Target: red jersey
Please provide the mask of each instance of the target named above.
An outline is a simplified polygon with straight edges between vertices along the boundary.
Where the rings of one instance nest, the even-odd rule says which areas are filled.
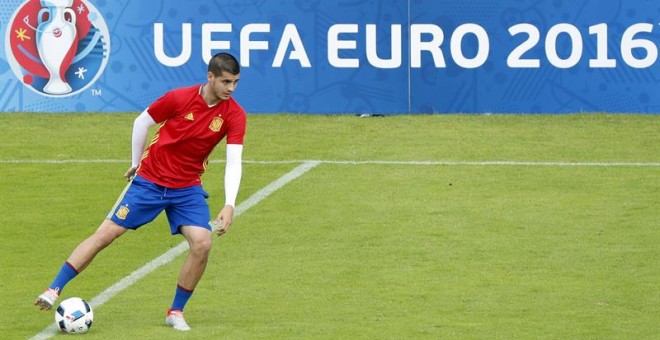
[[[246,125],[246,114],[242,107],[232,98],[222,101],[211,107],[203,99],[200,86],[192,86],[169,91],[149,106],[148,111],[154,121],[162,124],[152,140],[148,148],[143,154],[137,173],[141,176],[159,185],[171,188],[181,188],[201,184],[201,176],[204,172],[208,163],[208,158],[216,145],[226,136],[228,144],[243,144]]]

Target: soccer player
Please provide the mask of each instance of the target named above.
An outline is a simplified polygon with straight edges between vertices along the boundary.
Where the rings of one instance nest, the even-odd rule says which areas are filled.
[[[94,233],[75,248],[45,292],[37,297],[34,304],[45,310],[51,309],[65,286],[89,265],[97,254],[128,230],[134,230],[151,221],[164,210],[168,219],[171,234],[183,234],[189,245],[189,251],[180,271],[172,304],[167,311],[166,323],[175,329],[185,331],[190,329],[183,316],[183,310],[204,272],[212,243],[212,227],[218,236],[225,234],[232,223],[235,205],[242,174],[242,155],[246,121],[245,111],[232,97],[240,77],[240,65],[232,55],[225,53],[218,53],[209,61],[206,84],[176,89],[168,92],[154,102],[135,119],[132,132],[132,165],[124,175],[129,183],[106,218]],[[206,169],[208,158],[215,146],[226,136],[226,164],[224,180],[225,204],[215,219],[211,221],[209,207],[206,201],[208,197],[201,184],[201,175]],[[160,127],[145,151],[145,146],[149,128],[159,122]]]

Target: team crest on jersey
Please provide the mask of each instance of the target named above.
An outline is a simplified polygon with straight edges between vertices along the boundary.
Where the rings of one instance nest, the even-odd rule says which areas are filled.
[[[129,211],[128,207],[124,206],[121,206],[116,213],[116,217],[122,220],[125,220],[129,212]]]
[[[214,117],[212,121],[209,126],[209,130],[210,129],[215,132],[219,132],[223,123],[223,119],[220,117]]]

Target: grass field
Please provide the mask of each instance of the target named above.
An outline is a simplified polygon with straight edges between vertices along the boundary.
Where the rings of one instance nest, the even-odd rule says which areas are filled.
[[[579,114],[573,115],[445,115],[366,118],[335,116],[250,115],[239,204],[304,163],[312,168],[242,211],[228,234],[215,242],[207,271],[185,311],[192,330],[184,335],[164,326],[165,309],[171,301],[182,256],[175,258],[95,307],[95,323],[84,339],[292,339],[654,339],[660,335],[660,270],[660,116]],[[122,175],[128,166],[131,124],[135,114],[0,114],[0,302],[0,339],[29,339],[53,324],[52,312],[39,312],[31,301],[47,286],[74,246],[96,228],[125,185]],[[163,216],[139,231],[126,234],[98,256],[90,267],[64,289],[63,297],[78,296],[90,300],[157,257],[177,247],[184,239],[170,236]],[[218,149],[204,181],[214,215],[222,204],[223,148]]]

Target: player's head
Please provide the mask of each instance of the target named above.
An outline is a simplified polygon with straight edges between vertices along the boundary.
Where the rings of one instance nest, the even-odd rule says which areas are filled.
[[[207,77],[208,83],[206,87],[207,93],[215,98],[206,98],[212,102],[215,102],[229,99],[235,90],[240,78],[240,66],[237,60],[231,54],[225,53],[218,53],[210,60],[208,68]]]
[[[240,74],[240,65],[237,60],[234,56],[228,53],[221,52],[216,54],[212,58],[209,62],[208,68],[208,72],[212,73],[216,76],[221,76],[223,72],[227,72],[233,75],[237,75]]]

